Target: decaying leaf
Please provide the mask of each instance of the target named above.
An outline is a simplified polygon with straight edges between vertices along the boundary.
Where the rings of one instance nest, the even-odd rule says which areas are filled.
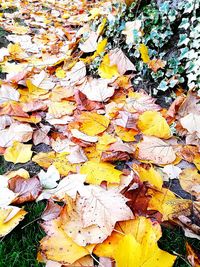
[[[172,163],[176,158],[176,155],[173,149],[172,145],[171,145],[156,137],[148,136],[144,136],[142,142],[138,144],[138,150],[139,148],[138,154],[138,158],[141,160],[147,160],[156,164],[160,165]]]
[[[38,179],[35,177],[29,179],[25,179],[19,176],[15,176],[9,180],[9,189],[16,193],[17,193],[17,195],[13,202],[13,204],[23,204],[21,203],[33,201],[38,197],[38,195],[41,193],[42,189],[41,185]]]

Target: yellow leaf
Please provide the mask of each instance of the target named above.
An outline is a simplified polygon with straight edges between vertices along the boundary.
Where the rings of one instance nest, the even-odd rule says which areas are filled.
[[[161,237],[161,229],[159,223],[152,223],[151,220],[144,217],[139,217],[135,219],[123,222],[118,222],[116,225],[116,231],[113,231],[111,235],[101,244],[99,244],[95,247],[94,252],[97,256],[102,257],[107,257],[114,258],[117,263],[118,267],[133,267],[172,267],[176,257],[164,251],[160,250],[157,244],[158,239]]]
[[[142,44],[140,44],[139,49],[141,56],[142,59],[144,63],[148,63],[150,60],[148,53],[148,47],[146,45]]]
[[[96,150],[101,153],[102,152],[108,149],[110,144],[111,144],[117,141],[118,140],[111,135],[105,132],[102,136],[99,137],[98,142],[96,145]]]
[[[4,157],[6,161],[12,162],[16,164],[17,163],[25,163],[29,161],[31,159],[33,151],[32,153],[31,149],[32,145],[24,144],[21,143],[17,141],[15,141],[12,146],[7,148],[4,154]]]
[[[46,153],[42,152],[41,152],[36,155],[32,158],[32,161],[37,163],[40,166],[46,169],[50,166],[51,166],[54,161],[55,157],[56,157],[56,153],[53,151],[49,152]]]
[[[104,28],[107,21],[106,17],[105,19],[104,17],[100,25],[98,26],[97,33],[99,35],[102,33]]]
[[[40,95],[44,95],[48,93],[47,90],[41,89],[33,84],[31,81],[32,80],[26,80],[26,84],[28,88],[29,92],[29,94],[31,94],[34,98],[38,98]]]
[[[191,169],[185,169],[180,173],[179,178],[180,184],[183,189],[188,192],[192,195],[193,195],[198,199],[196,200],[200,200],[200,174],[199,174],[197,169],[193,168],[189,168]]]
[[[79,120],[82,124],[80,128],[80,132],[81,131],[88,135],[93,136],[97,135],[97,134],[101,133],[106,130],[109,124],[109,119],[102,115],[100,115],[94,112],[84,112],[80,115]]]
[[[191,201],[190,200],[182,199],[178,199],[169,189],[163,188],[159,191],[151,189],[148,190],[148,195],[152,196],[151,197],[148,208],[151,210],[158,210],[163,216],[162,220],[165,221],[171,219],[173,219],[174,214],[177,216],[182,214],[184,213],[182,212],[188,210],[191,205]]]
[[[1,207],[0,210],[0,237],[2,237],[6,235],[14,229],[24,217],[27,213],[25,210],[10,206],[8,207]]]
[[[104,39],[98,43],[97,48],[95,54],[96,52],[96,56],[102,53],[102,51],[103,53],[107,44],[107,38],[106,38]]]
[[[66,72],[60,67],[56,69],[56,73],[55,73],[57,78],[60,78],[61,79],[66,77]]]
[[[159,189],[163,188],[162,187],[163,182],[161,174],[152,167],[154,166],[152,166],[149,168],[143,168],[141,165],[133,164],[132,168],[138,175],[141,181],[147,181],[151,184],[158,188]]]
[[[193,163],[194,163],[196,167],[200,172],[200,154],[196,154],[198,155],[195,155]]]
[[[59,118],[65,115],[72,115],[73,111],[75,108],[75,106],[73,102],[63,100],[59,102],[50,102],[49,105],[47,116],[50,116],[51,120],[53,118]]]
[[[139,133],[133,129],[127,129],[120,126],[116,126],[115,129],[116,134],[121,138],[121,140],[125,141],[126,142],[130,142],[135,140],[135,135],[136,135]]]
[[[113,165],[109,163],[104,163],[89,161],[87,161],[81,166],[80,171],[81,174],[85,174],[87,175],[86,180],[87,183],[93,184],[100,185],[102,181],[106,181],[110,183],[119,183],[120,181],[120,175],[123,173],[120,171],[115,169]]]
[[[101,158],[101,151],[97,150],[96,145],[92,146],[84,148],[83,147],[86,157],[87,155],[88,160],[98,162],[100,162]]]
[[[142,252],[142,247],[135,239],[131,234],[127,234],[129,235],[122,236],[122,237],[118,245],[114,251],[113,254],[113,256],[115,260],[118,267],[122,267],[127,266],[125,267],[130,267],[135,266],[133,267],[141,266],[140,264]]]
[[[50,236],[47,236],[43,238],[40,242],[40,247],[42,251],[42,252],[46,257],[47,259],[55,261],[59,261],[66,264],[70,263],[71,264],[75,262],[77,260],[89,254],[87,247],[82,247],[75,243],[65,232],[60,226],[59,222],[57,220],[53,220],[50,224],[51,233],[54,233]]]
[[[155,111],[147,111],[145,112],[139,116],[138,124],[138,128],[142,131],[142,133],[146,135],[155,136],[160,138],[167,139],[171,137],[171,133],[170,128],[166,121],[159,112]]]
[[[56,168],[59,171],[60,175],[69,175],[67,174],[71,171],[72,172],[76,172],[76,168],[77,164],[72,164],[68,161],[66,153],[57,153],[55,158],[53,164]]]
[[[19,176],[23,177],[25,179],[29,179],[30,177],[29,172],[26,170],[22,168],[19,169],[15,171],[11,171],[7,173],[6,172],[6,176],[9,180],[10,179],[18,175]]]
[[[118,69],[117,65],[110,65],[110,61],[109,56],[107,53],[103,58],[103,59],[98,69],[98,72],[101,78],[108,79],[110,79],[115,76],[119,76]]]

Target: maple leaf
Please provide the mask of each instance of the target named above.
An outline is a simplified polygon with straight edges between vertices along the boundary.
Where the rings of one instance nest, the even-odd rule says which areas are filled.
[[[157,72],[158,69],[163,68],[165,67],[166,63],[167,62],[160,59],[152,59],[154,60],[150,60],[148,63],[149,68],[150,68],[155,72]]]
[[[196,132],[198,137],[200,138],[200,127],[199,123],[200,117],[200,113],[199,115],[197,114],[191,113],[189,114],[184,117],[180,119],[180,122],[183,127],[183,128],[187,129],[187,131],[191,134],[195,133]]]
[[[43,212],[41,216],[41,219],[45,221],[50,221],[56,219],[60,214],[63,208],[59,205],[55,203],[52,201],[48,201],[44,211]]]
[[[116,76],[119,76],[118,69],[116,64],[111,64],[110,61],[109,56],[107,53],[103,58],[101,63],[98,69],[99,76],[102,78],[106,79],[110,79]]]
[[[42,192],[37,200],[48,199],[52,197],[52,198],[60,200],[63,200],[65,197],[67,195],[73,199],[75,200],[76,198],[77,193],[83,188],[83,183],[85,182],[86,176],[87,175],[76,174],[72,174],[63,178],[59,183],[56,188],[48,190],[45,190]]]
[[[113,65],[117,65],[117,68],[120,75],[122,75],[127,71],[134,71],[136,70],[134,65],[128,58],[121,49],[117,48],[115,49],[110,51],[109,54],[110,64]]]
[[[112,231],[116,222],[126,220],[132,218],[133,216],[131,211],[126,204],[126,198],[119,193],[112,190],[108,191],[100,187],[94,186],[88,186],[80,191],[80,196],[78,196],[76,201],[75,208],[68,213],[70,220],[66,220],[63,226],[68,235],[72,237],[74,241],[81,245],[85,245],[89,243],[98,243],[103,241]],[[112,214],[112,216],[109,215]]]
[[[82,91],[76,91],[74,96],[77,104],[77,109],[89,111],[96,110],[103,108],[104,106],[103,104],[95,101],[90,101],[92,100],[87,99],[86,95],[81,92]]]
[[[150,96],[146,94],[142,93],[135,93],[133,96],[126,99],[128,111],[133,112],[137,111],[140,112],[144,112],[149,110],[153,110],[158,111],[162,108],[159,105],[155,104],[155,99],[154,99]]]
[[[55,167],[54,165],[51,165],[48,169],[46,173],[42,170],[38,173],[38,177],[40,180],[41,185],[45,188],[51,189],[57,186],[58,185],[57,182],[60,178],[60,175],[58,171]]]
[[[139,176],[140,180],[144,182],[147,181],[152,185],[158,188],[159,189],[163,188],[162,187],[163,182],[161,174],[157,171],[151,166],[149,166],[133,164],[132,168],[137,174]]]
[[[0,104],[2,104],[3,103],[11,100],[12,101],[18,101],[20,96],[19,92],[16,90],[16,86],[14,86],[10,84],[3,84],[5,83],[1,84],[0,95]]]

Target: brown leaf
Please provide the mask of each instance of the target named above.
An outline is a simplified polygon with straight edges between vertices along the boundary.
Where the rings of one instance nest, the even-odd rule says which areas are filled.
[[[135,148],[132,146],[128,144],[121,142],[116,142],[112,144],[111,144],[109,148],[109,151],[118,152],[126,152],[130,154],[133,154],[135,152]]]
[[[152,59],[154,60],[150,60],[148,63],[149,68],[150,68],[154,71],[152,72],[156,72],[159,70],[157,69],[164,68],[166,64],[166,61],[164,61],[160,59]]]
[[[143,139],[143,141],[138,144],[138,148],[139,150],[138,154],[138,158],[142,160],[147,160],[156,164],[167,164],[171,163],[176,159],[176,155],[171,144],[167,144],[169,143],[163,141],[163,140],[156,137],[148,136],[144,136]]]
[[[126,128],[133,129],[137,131],[138,131],[137,124],[136,126],[137,122],[138,118],[139,118],[139,114],[137,113],[132,113],[125,111],[119,111],[119,117],[118,115],[119,119],[118,117],[114,122],[116,125]]]
[[[88,100],[85,94],[84,94],[80,91],[76,91],[75,94],[75,100],[77,104],[77,109],[82,110],[90,111],[100,109],[104,107],[105,106],[101,103],[89,100],[89,98]]]
[[[46,207],[41,216],[41,220],[42,219],[45,221],[49,221],[57,218],[60,214],[63,208],[59,205],[50,200],[47,203]]]
[[[112,162],[120,160],[121,161],[125,161],[130,159],[130,155],[129,157],[128,153],[124,152],[117,151],[115,152],[110,152],[106,151],[108,152],[102,152],[101,157],[101,161],[106,162]]]
[[[29,202],[33,201],[38,197],[42,190],[42,187],[38,179],[39,178],[34,177],[29,179],[25,179],[19,176],[15,176],[8,181],[9,189],[16,193],[18,193],[18,195],[14,201],[13,200],[13,204],[21,204],[25,202]]]
[[[200,251],[198,250],[196,249],[198,248],[193,248],[187,241],[186,244],[187,258],[188,260],[192,266],[193,267],[199,267],[200,265]]]
[[[135,215],[137,214],[141,216],[147,214],[147,212],[149,201],[151,198],[150,194],[149,196],[148,193],[148,188],[145,183],[144,185],[143,183],[138,185],[138,188],[134,189],[128,190],[124,193],[124,196],[128,199],[127,204],[131,209]]]
[[[167,116],[171,117],[173,118],[176,114],[180,106],[183,102],[185,99],[185,97],[181,95],[182,96],[178,96],[173,102],[170,106],[167,112]]]
[[[28,119],[29,115],[25,112],[24,112],[21,105],[19,104],[21,103],[11,101],[10,102],[6,102],[6,103],[1,105],[0,108],[0,115],[6,115],[22,117],[27,117]]]

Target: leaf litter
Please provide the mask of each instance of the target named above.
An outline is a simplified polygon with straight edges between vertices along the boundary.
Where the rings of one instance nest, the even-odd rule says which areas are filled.
[[[46,233],[38,249],[38,260],[46,263],[46,266],[92,266],[94,254],[99,257],[99,263],[112,264],[119,266],[173,266],[176,256],[162,250],[158,247],[157,242],[162,235],[161,227],[163,223],[181,225],[187,236],[200,239],[200,205],[199,201],[200,185],[200,131],[199,127],[200,99],[196,92],[191,90],[186,94],[179,94],[168,110],[156,104],[156,100],[142,90],[135,92],[130,82],[136,67],[120,48],[110,49],[103,34],[107,19],[116,14],[117,6],[110,2],[102,1],[91,4],[86,1],[64,1],[15,1],[16,10],[13,14],[3,13],[0,18],[1,25],[9,33],[6,37],[10,44],[1,50],[1,67],[6,79],[1,80],[0,97],[0,152],[6,161],[16,164],[20,163],[20,170],[7,172],[0,177],[0,237],[7,235],[27,215],[21,204],[31,201],[48,200],[46,208],[41,217],[41,226]],[[150,60],[148,47],[141,43],[139,49],[142,61],[147,64],[155,73],[166,65],[161,59]],[[123,31],[127,44],[134,39],[133,29],[141,35],[141,21],[127,22]],[[172,192],[164,182],[179,178],[181,188],[191,195],[193,200],[181,198],[177,192]],[[99,78],[88,74],[88,65],[103,54],[98,71]],[[35,162],[42,169],[30,177],[26,169],[26,163]],[[193,249],[187,244],[188,261],[194,266],[199,260]],[[46,144],[48,151],[35,151],[35,145]],[[96,21],[98,28],[96,32],[90,29],[90,21]],[[24,26],[16,21],[16,17],[25,20]],[[4,8],[12,6],[12,2],[3,2]],[[177,135],[171,130],[175,124]],[[117,162],[124,162],[119,169]]]

